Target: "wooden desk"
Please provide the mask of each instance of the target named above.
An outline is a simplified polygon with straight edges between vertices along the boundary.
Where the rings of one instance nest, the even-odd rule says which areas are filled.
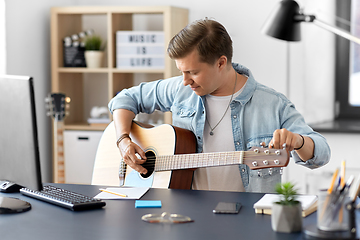
[[[151,189],[141,199],[146,200],[162,200],[162,208],[150,209],[152,208],[135,209],[133,200],[107,200],[105,208],[81,212],[74,212],[34,199],[24,196],[19,193],[13,194],[0,193],[0,196],[16,197],[31,203],[33,209],[24,213],[4,215],[0,215],[1,240],[30,239],[39,239],[66,240],[74,239],[78,240],[105,239],[130,239],[143,240],[164,239],[168,240],[209,239],[265,239],[269,240],[276,239],[303,239],[303,233],[286,234],[274,232],[271,228],[271,216],[255,214],[253,204],[263,196],[263,194],[255,193],[212,192],[208,191],[181,190]],[[150,213],[161,213],[165,211],[171,213],[177,213],[191,217],[196,222],[181,224],[160,224],[148,223],[141,220],[141,216]],[[243,206],[238,215],[215,214],[211,211],[219,201],[240,201]],[[95,196],[99,191],[99,186],[62,184],[53,184],[63,188],[91,196]],[[304,218],[304,226],[316,223],[316,213]]]

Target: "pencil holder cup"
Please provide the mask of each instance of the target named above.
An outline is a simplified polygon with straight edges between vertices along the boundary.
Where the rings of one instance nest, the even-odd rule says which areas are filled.
[[[324,231],[347,231],[350,229],[349,218],[349,212],[346,208],[346,204],[349,202],[349,198],[347,192],[340,193],[340,191],[336,192],[336,191],[330,194],[325,190],[320,190],[318,193],[317,221],[317,228]]]

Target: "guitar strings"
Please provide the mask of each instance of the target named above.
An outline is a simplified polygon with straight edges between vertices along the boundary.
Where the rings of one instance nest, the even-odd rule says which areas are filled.
[[[179,158],[179,156],[184,156],[188,155],[197,157],[197,159],[188,159],[180,163],[185,164],[187,164],[204,162],[204,160],[209,159],[205,157],[200,157],[195,154],[186,154],[184,155],[165,155],[157,157],[147,157],[147,161],[143,164],[140,165],[146,168],[154,167],[156,165],[162,166],[167,165],[174,159],[168,159],[175,157],[175,158]],[[251,152],[246,152],[247,156],[243,156],[243,162],[248,161],[252,161],[259,160],[256,158],[260,158],[265,161],[264,156],[266,156],[273,157],[274,155],[278,156],[280,155],[272,154],[262,154]],[[239,156],[235,156],[233,153],[232,156],[228,157],[229,158],[224,159],[224,157],[215,157],[211,160],[205,161],[206,164],[207,163],[216,160],[214,161],[229,163],[232,161],[240,159],[239,158]],[[234,162],[234,164],[241,164],[238,162]],[[278,160],[281,162],[280,157],[276,160]],[[281,166],[282,164],[278,164],[277,166]],[[272,160],[274,159],[269,159]]]

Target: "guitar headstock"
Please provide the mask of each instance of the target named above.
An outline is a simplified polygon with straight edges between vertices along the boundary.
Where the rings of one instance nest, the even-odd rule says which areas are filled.
[[[47,110],[47,115],[58,121],[63,121],[63,120],[68,113],[67,111],[66,111],[69,106],[70,100],[71,102],[70,98],[61,93],[50,93],[47,98],[45,98],[46,105],[48,112]]]
[[[253,147],[248,151],[246,151],[243,159],[243,163],[249,166],[249,168],[253,170],[258,169],[267,168],[280,167],[284,167],[288,165],[289,161],[289,153],[284,149],[274,149],[259,147]]]

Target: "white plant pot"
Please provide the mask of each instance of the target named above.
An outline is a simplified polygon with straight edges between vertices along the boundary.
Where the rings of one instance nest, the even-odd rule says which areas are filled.
[[[104,54],[104,52],[100,51],[85,51],[85,55],[86,65],[88,68],[98,68],[102,67],[102,63]]]
[[[283,205],[274,203],[272,206],[272,212],[271,219],[272,229],[277,232],[283,232],[287,233],[294,232],[298,232],[302,230],[302,208],[301,203],[297,204],[298,205],[291,206]]]

